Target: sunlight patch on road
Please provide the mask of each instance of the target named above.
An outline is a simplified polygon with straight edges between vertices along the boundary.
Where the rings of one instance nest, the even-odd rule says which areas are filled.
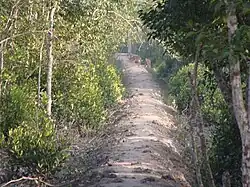
[[[143,178],[146,177],[150,177],[159,178],[160,180],[161,176],[161,175],[150,174],[146,173],[136,173],[133,172],[129,173],[113,173],[116,174],[118,176],[124,176],[139,177]]]
[[[130,136],[132,137],[127,137],[128,140],[132,140],[132,142],[136,142],[146,140],[150,140],[163,143],[164,144],[167,146],[172,148],[174,152],[176,152],[178,155],[179,153],[174,145],[172,140],[170,139],[162,138],[158,138],[154,136]]]

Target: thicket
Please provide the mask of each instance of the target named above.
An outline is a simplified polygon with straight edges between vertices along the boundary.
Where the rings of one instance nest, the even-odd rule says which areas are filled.
[[[163,70],[158,70],[158,75],[166,77],[170,77],[168,84],[170,94],[174,97],[177,106],[180,112],[188,111],[192,100],[193,96],[190,84],[190,76],[194,71],[194,64],[198,63],[197,82],[197,89],[202,116],[205,122],[205,127],[210,129],[212,137],[206,137],[212,141],[208,146],[209,160],[216,186],[222,186],[222,176],[224,172],[229,171],[231,178],[231,186],[249,186],[249,178],[250,174],[247,168],[248,158],[248,148],[249,144],[247,132],[242,129],[248,129],[249,116],[246,111],[249,113],[249,102],[247,103],[249,96],[249,71],[248,67],[250,26],[249,1],[244,0],[228,1],[186,1],[156,1],[149,7],[140,11],[140,16],[145,26],[149,31],[148,37],[159,40],[164,47],[165,51],[171,56],[178,56],[183,61],[179,67],[178,72],[171,73],[171,67],[167,71],[171,74],[166,75]],[[207,168],[203,168],[202,172],[203,178],[203,184],[206,186],[213,186],[213,183],[207,183],[208,178],[204,178]],[[183,62],[187,62],[192,64],[187,65]],[[162,67],[166,66],[164,61]],[[201,160],[202,165],[205,160]]]
[[[232,186],[240,186],[241,182],[241,172],[240,168],[241,164],[241,144],[239,136],[239,132],[237,128],[236,123],[229,110],[227,104],[226,104],[220,91],[216,84],[215,80],[208,81],[209,75],[208,77],[209,70],[205,66],[201,66],[198,70],[198,75],[197,79],[198,83],[198,93],[200,100],[203,117],[204,115],[206,130],[207,128],[207,137],[209,144],[209,150],[208,150],[210,165],[211,165],[215,180],[217,185],[220,185],[223,173],[226,169],[231,175]],[[184,66],[175,74],[171,76],[168,86],[169,90],[169,93],[175,101],[176,106],[180,112],[180,114],[185,113],[184,111],[188,109],[192,97],[191,92],[190,84],[188,78],[188,73],[194,68],[194,64],[189,64]]]
[[[201,65],[198,70],[198,75],[197,79],[198,83],[198,93],[201,105],[202,111],[205,121],[207,133],[206,135],[209,143],[209,148],[208,152],[209,156],[209,160],[211,165],[215,180],[217,185],[221,185],[221,180],[224,170],[231,172],[231,178],[232,186],[241,186],[241,172],[240,168],[241,164],[241,143],[238,129],[234,117],[232,116],[227,104],[224,100],[220,90],[217,85],[216,80],[212,77],[211,72],[205,65]],[[188,73],[192,71],[194,67],[193,63],[188,63],[180,61],[163,51],[161,46],[158,44],[154,46],[146,47],[149,44],[143,44],[140,53],[143,58],[148,58],[152,59],[154,71],[158,79],[164,80],[165,84],[165,89],[167,89],[167,102],[171,102],[179,111],[179,115],[186,115],[192,98],[190,83],[188,77]],[[147,51],[154,47],[155,52],[150,54]],[[186,151],[192,147],[187,145],[191,143],[186,142]],[[157,57],[153,56],[157,54]],[[186,129],[181,129],[185,131]]]
[[[163,80],[164,82],[168,82],[169,76],[174,73],[178,71],[178,69],[185,63],[175,58],[171,57],[167,52],[163,45],[158,42],[155,40],[150,40],[141,44],[137,44],[135,45],[136,51],[143,59],[148,58],[150,59],[152,63],[152,67],[155,71],[157,78]]]
[[[70,145],[69,138],[65,135],[63,130],[69,131],[77,128],[80,135],[83,136],[87,130],[99,128],[106,117],[108,110],[122,97],[124,89],[121,83],[120,76],[114,64],[109,62],[110,57],[126,39],[126,34],[135,20],[136,6],[135,1],[107,1],[93,0],[89,1],[73,0],[9,0],[0,2],[0,126],[0,141],[1,149],[8,153],[10,160],[6,165],[27,168],[28,174],[39,175],[49,174],[59,167],[69,155],[67,151]]]

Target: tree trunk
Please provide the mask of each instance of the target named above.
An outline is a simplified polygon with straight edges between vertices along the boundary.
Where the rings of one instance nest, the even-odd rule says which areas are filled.
[[[198,149],[196,134],[197,134],[195,128],[194,129],[192,121],[191,119],[189,120],[190,122],[190,126],[191,134],[190,132],[191,138],[192,150],[193,152],[192,157],[193,163],[195,167],[196,182],[197,182],[198,187],[204,187],[202,179],[201,170],[201,162],[199,158],[200,158],[200,151]],[[192,118],[193,118],[193,116],[192,114],[190,118]]]
[[[244,142],[242,152],[242,175],[243,179],[242,182],[244,187],[250,187],[250,71],[249,69],[248,81],[247,98],[248,98],[247,105],[247,117],[248,122],[245,126],[243,134],[244,136]]]
[[[48,61],[47,78],[47,95],[48,99],[47,108],[47,112],[48,116],[51,116],[52,100],[52,78],[53,60],[53,41],[54,23],[54,16],[56,8],[56,3],[55,5],[52,9],[50,13],[50,28],[47,35],[47,51]]]
[[[2,77],[4,65],[4,59],[3,55],[4,51],[4,43],[1,43],[0,46],[0,105],[1,107],[3,103],[2,94],[2,84],[3,82]],[[2,108],[0,111],[0,123],[2,120],[2,115],[3,117],[2,112]],[[5,138],[7,137],[5,133]]]
[[[196,110],[194,104],[194,95],[193,84],[194,80],[190,72],[189,76],[190,80],[190,85],[192,92],[192,99],[190,103],[190,115],[189,120],[191,140],[193,152],[193,163],[195,167],[195,171],[197,186],[200,187],[204,187],[201,172],[201,152],[199,148],[200,147],[197,142],[197,128],[195,128],[196,122],[195,123],[196,114]]]
[[[0,46],[0,98],[1,100],[2,92],[2,80],[3,82],[2,77],[4,64],[4,60],[3,56],[4,50],[4,43],[1,43]]]
[[[128,35],[128,45],[127,43],[128,47],[128,51],[129,57],[131,55],[132,51],[131,39],[131,35],[129,30]]]
[[[229,84],[230,80],[228,80],[224,74],[223,75],[222,68],[218,67],[215,67],[211,70],[213,70],[216,81],[221,92],[225,101],[229,107],[231,113],[234,114],[234,112],[232,102],[232,96],[231,85]],[[216,62],[219,63],[221,62]]]
[[[231,187],[231,184],[230,175],[228,171],[224,172],[223,171],[222,179],[222,183],[223,187]]]
[[[229,58],[230,68],[230,73],[232,92],[232,98],[235,117],[239,128],[241,137],[242,145],[242,183],[243,187],[250,187],[250,130],[249,128],[250,126],[248,117],[250,113],[250,111],[247,112],[244,103],[242,87],[241,81],[240,64],[239,58],[235,55],[232,46],[232,41],[237,29],[238,23],[236,15],[236,8],[234,2],[229,2],[231,3],[227,3],[227,10],[228,18],[227,16],[228,35],[228,39],[230,50]],[[249,111],[250,110],[250,106],[248,106]],[[248,86],[248,90],[249,92],[249,88]],[[248,104],[250,104],[249,101]]]
[[[198,59],[200,51],[200,47],[198,47],[196,51],[195,58],[195,64],[193,74],[191,73],[189,73],[190,82],[192,94],[192,98],[191,109],[193,114],[192,115],[194,119],[192,120],[196,123],[191,124],[191,126],[195,124],[196,125],[198,126],[198,135],[200,142],[200,146],[201,158],[199,159],[202,159],[204,163],[206,171],[206,177],[208,181],[208,185],[211,187],[216,187],[215,184],[213,177],[211,168],[209,162],[209,160],[207,152],[207,147],[206,138],[204,132],[204,122],[197,92],[197,83],[198,63]],[[203,186],[203,184],[198,184],[199,186]]]
[[[38,107],[40,107],[41,97],[40,99],[41,95],[40,97],[41,85],[41,73],[43,58],[43,52],[44,44],[45,36],[43,36],[42,43],[40,48],[39,61],[38,76],[38,80],[37,85],[38,83],[37,88],[37,95],[38,93],[37,99]]]

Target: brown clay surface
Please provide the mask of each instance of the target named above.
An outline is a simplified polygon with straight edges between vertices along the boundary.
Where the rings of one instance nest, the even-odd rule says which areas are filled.
[[[124,74],[124,81],[130,96],[129,97],[126,104],[126,111],[128,115],[123,117],[115,126],[117,132],[122,132],[119,138],[116,138],[116,142],[109,153],[107,162],[96,169],[98,176],[98,180],[90,185],[92,187],[143,187],[147,186],[162,187],[188,187],[191,185],[187,182],[185,174],[187,170],[182,163],[181,158],[178,152],[178,146],[171,137],[171,129],[176,128],[173,117],[175,112],[172,108],[165,105],[162,101],[160,89],[157,83],[153,80],[152,76],[142,65],[138,65],[129,61],[128,55],[119,53],[117,57],[121,62]]]

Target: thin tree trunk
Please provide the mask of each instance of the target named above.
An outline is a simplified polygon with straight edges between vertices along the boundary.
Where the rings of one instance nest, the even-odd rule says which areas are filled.
[[[218,67],[215,67],[211,70],[213,70],[215,78],[216,78],[216,81],[221,92],[225,101],[229,107],[233,115],[234,112],[233,109],[232,100],[232,96],[231,85],[228,83],[230,82],[222,72],[222,68]],[[215,63],[220,63],[219,61]]]
[[[48,41],[47,48],[48,61],[47,78],[47,95],[48,99],[47,108],[47,112],[48,116],[51,116],[52,100],[52,78],[53,60],[53,35],[54,29],[53,31],[54,25],[54,16],[56,8],[56,3],[55,5],[52,9],[50,13],[50,29],[47,36],[47,43]]]
[[[42,43],[40,49],[39,60],[38,75],[37,90],[37,117],[36,115],[37,119],[37,123],[38,127],[40,125],[39,120],[39,112],[41,104],[41,72],[42,68],[43,56],[43,52],[45,37],[45,35],[43,35]]]
[[[244,127],[244,133],[243,131],[244,139],[244,145],[242,142],[243,147],[242,152],[242,179],[243,187],[250,187],[250,71],[249,69],[248,82],[248,87],[247,92],[248,96],[247,107],[247,112],[248,122]]]
[[[38,75],[38,79],[37,92],[38,96],[37,98],[38,108],[40,108],[41,102],[40,104],[41,100],[41,94],[40,96],[41,92],[40,94],[41,90],[41,74],[42,68],[43,58],[43,54],[45,39],[45,34],[43,34],[41,48],[40,46],[39,58],[39,62]],[[42,0],[42,15],[45,16],[45,4],[44,0]],[[46,22],[45,20],[47,19],[45,18],[46,19],[41,19]]]
[[[33,11],[33,2],[30,0],[28,2],[29,6],[28,15],[28,20],[32,22],[33,20],[32,21]]]
[[[198,148],[196,141],[197,143],[197,139],[195,138],[197,133],[196,132],[194,127],[193,126],[192,122],[190,123],[191,137],[191,141],[193,154],[192,155],[193,163],[195,166],[195,170],[196,180],[198,187],[202,187],[204,186],[203,184],[201,172],[201,163],[199,159],[200,152],[198,151],[197,146]],[[191,118],[193,118],[192,116]]]
[[[211,187],[216,187],[215,184],[213,177],[211,168],[209,162],[209,160],[207,152],[207,145],[205,136],[204,131],[204,122],[198,96],[197,91],[197,81],[198,63],[198,59],[200,51],[200,47],[198,47],[196,51],[195,60],[195,64],[193,74],[189,73],[191,87],[192,95],[192,109],[191,109],[194,114],[193,113],[194,120],[198,126],[198,136],[200,140],[200,150],[205,167],[206,171],[207,181],[208,179],[208,185]]]
[[[3,57],[4,49],[4,43],[1,43],[0,46],[0,107],[1,107],[3,103],[2,96],[2,86],[3,82],[2,77],[4,65],[4,55]],[[2,121],[2,115],[3,117],[2,112],[2,108],[0,111],[0,121]],[[5,134],[5,138],[7,137]]]
[[[132,51],[131,38],[131,34],[129,30],[128,35],[128,45],[127,43],[128,47],[128,51],[129,57],[131,55]]]
[[[198,116],[199,121],[198,122],[199,134],[201,145],[201,150],[204,162],[206,173],[207,179],[210,187],[216,187],[213,176],[211,168],[209,162],[209,158],[207,152],[207,145],[206,138],[204,132],[204,120],[202,115],[201,112],[199,104],[198,105],[198,107],[197,107],[199,111],[198,112],[199,118]],[[196,94],[196,99],[198,103],[198,96]]]
[[[192,92],[192,99],[190,103],[190,116],[189,121],[191,133],[191,139],[193,151],[193,160],[195,167],[195,171],[197,186],[200,187],[204,187],[203,180],[202,182],[201,167],[201,159],[199,146],[197,145],[197,141],[196,134],[197,136],[197,131],[195,127],[196,122],[195,121],[196,115],[195,102],[195,98],[194,94],[195,90],[193,88],[194,85],[196,85],[196,78],[194,78],[198,75],[194,74],[193,75],[189,72],[190,85]],[[195,68],[197,71],[198,65],[198,64],[195,64]],[[197,56],[199,51],[197,48],[197,50],[196,55],[195,60]]]
[[[250,130],[249,117],[250,111],[247,111],[244,105],[243,93],[242,88],[241,79],[240,62],[238,57],[234,53],[232,46],[232,41],[237,29],[238,23],[236,12],[236,6],[233,1],[227,2],[226,0],[227,6],[227,10],[228,18],[227,16],[228,35],[228,39],[230,50],[229,56],[230,70],[230,74],[232,90],[232,98],[235,117],[239,128],[241,137],[242,145],[242,183],[243,187],[250,187]],[[250,108],[249,101],[248,102],[248,109]],[[249,92],[249,86],[248,89]]]
[[[223,172],[222,179],[222,183],[223,187],[231,187],[230,173],[227,171],[225,172]]]
[[[41,98],[39,97],[41,97],[40,93],[41,89],[41,73],[43,58],[43,52],[44,44],[45,36],[43,36],[42,43],[40,48],[39,61],[38,75],[38,79],[37,92],[38,96],[37,99],[38,107],[40,107]]]
[[[1,43],[0,46],[0,100],[2,96],[2,80],[3,82],[2,77],[4,65],[4,59],[3,55],[4,51],[4,43]]]

